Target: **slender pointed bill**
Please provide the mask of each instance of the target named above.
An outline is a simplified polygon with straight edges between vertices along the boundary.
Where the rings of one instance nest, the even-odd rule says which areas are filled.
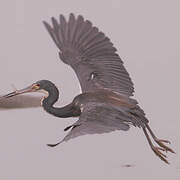
[[[0,99],[4,98],[8,98],[18,95],[31,92],[34,92],[38,90],[37,85],[32,85],[30,86],[29,86],[25,88],[20,90],[16,90],[10,93],[0,97]]]

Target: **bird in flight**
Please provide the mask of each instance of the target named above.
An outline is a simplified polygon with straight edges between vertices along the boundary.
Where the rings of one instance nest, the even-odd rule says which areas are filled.
[[[153,152],[162,160],[167,163],[168,163],[166,154],[164,152],[170,152],[174,153],[174,151],[166,145],[170,141],[157,138],[149,126],[149,122],[145,115],[144,111],[140,107],[135,99],[132,98],[134,90],[133,83],[123,64],[123,62],[117,53],[116,49],[113,45],[109,38],[89,21],[84,19],[81,15],[76,17],[71,13],[67,22],[63,15],[60,15],[58,20],[52,17],[52,25],[51,25],[44,21],[43,22],[52,39],[59,50],[59,57],[64,63],[72,67],[78,77],[81,87],[82,93],[76,96],[71,103],[63,107],[54,107],[54,103],[59,99],[59,91],[55,85],[49,80],[41,80],[34,83],[26,88],[19,90],[17,90],[1,97],[1,99],[10,97],[26,93],[39,91],[45,93],[45,95],[41,101],[44,110],[53,115],[60,118],[79,117],[79,119],[73,124],[65,128],[65,131],[69,130],[69,133],[59,142],[55,144],[49,144],[49,146],[55,146],[63,142],[76,137],[87,134],[98,134],[110,132],[117,130],[128,131],[131,125],[142,129]],[[157,146],[154,145],[155,142]]]

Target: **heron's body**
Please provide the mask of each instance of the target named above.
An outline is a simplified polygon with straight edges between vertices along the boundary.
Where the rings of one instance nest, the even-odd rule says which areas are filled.
[[[66,130],[71,129],[65,138],[61,142],[86,134],[104,133],[116,130],[128,130],[131,125],[142,128],[150,146],[157,156],[167,163],[166,156],[160,150],[175,152],[162,142],[169,142],[165,140],[159,140],[154,134],[148,125],[148,121],[143,111],[139,106],[136,100],[132,99],[134,90],[133,83],[121,60],[109,38],[105,36],[105,34],[99,31],[97,27],[93,26],[90,21],[86,20],[81,16],[76,17],[71,13],[69,19],[67,22],[63,15],[60,15],[59,21],[52,17],[52,26],[45,22],[44,24],[51,37],[59,50],[59,57],[64,63],[72,67],[78,77],[81,87],[82,93],[76,96],[70,104],[60,108],[54,107],[54,103],[59,99],[59,91],[53,83],[47,80],[42,80],[23,90],[16,91],[5,96],[6,97],[10,97],[21,93],[38,91],[42,90],[46,92],[46,96],[43,98],[42,103],[43,108],[49,113],[61,118],[72,117],[79,117],[79,120],[70,126],[64,129]],[[152,142],[147,132],[148,129],[154,141],[161,147],[155,147]]]
[[[49,94],[48,95],[47,97],[42,99],[42,105],[47,112],[54,115],[55,116],[64,118],[69,117],[75,117],[80,116],[83,111],[83,109],[90,106],[91,107],[105,107],[108,109],[117,113],[122,113],[128,119],[123,123],[131,124],[135,126],[144,127],[145,123],[148,123],[148,121],[145,117],[144,113],[137,104],[137,101],[131,98],[106,90],[101,90],[86,92],[80,94],[75,97],[71,103],[62,108],[57,108],[53,106],[56,101],[58,100],[59,96],[59,92],[55,85],[53,85],[46,88],[45,94]]]

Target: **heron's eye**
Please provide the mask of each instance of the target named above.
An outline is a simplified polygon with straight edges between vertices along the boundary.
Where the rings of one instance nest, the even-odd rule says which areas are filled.
[[[38,84],[34,84],[33,87],[33,89],[38,90],[40,87],[40,85]]]

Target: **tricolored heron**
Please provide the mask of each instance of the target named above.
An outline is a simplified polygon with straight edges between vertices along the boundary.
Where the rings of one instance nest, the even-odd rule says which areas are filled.
[[[80,15],[77,18],[71,13],[68,22],[63,15],[60,14],[59,21],[52,17],[52,26],[45,22],[43,22],[46,28],[57,47],[58,47],[60,59],[65,63],[71,66],[75,72],[81,85],[82,93],[76,96],[72,102],[64,107],[58,108],[53,106],[58,99],[59,95],[59,91],[51,81],[45,80],[38,81],[25,89],[15,91],[2,97],[6,98],[25,93],[41,91],[46,94],[41,101],[44,109],[49,113],[55,116],[63,118],[72,117],[79,117],[79,120],[70,126],[64,129],[66,130],[71,129],[64,139],[56,144],[51,144],[48,146],[55,146],[63,142],[75,137],[87,134],[104,133],[116,130],[122,130],[127,131],[131,125],[142,128],[145,135],[151,148],[158,157],[165,162],[168,163],[166,155],[160,151],[168,151],[174,153],[172,149],[165,145],[165,143],[169,143],[169,141],[157,138],[151,129],[148,124],[149,122],[145,115],[144,111],[140,108],[137,101],[130,96],[133,96],[134,89],[132,81],[124,66],[122,61],[117,53],[115,48],[108,37],[106,37],[104,33],[99,31],[97,27],[93,26],[90,21],[86,20]],[[150,134],[152,138],[159,146],[153,144],[149,134]]]

